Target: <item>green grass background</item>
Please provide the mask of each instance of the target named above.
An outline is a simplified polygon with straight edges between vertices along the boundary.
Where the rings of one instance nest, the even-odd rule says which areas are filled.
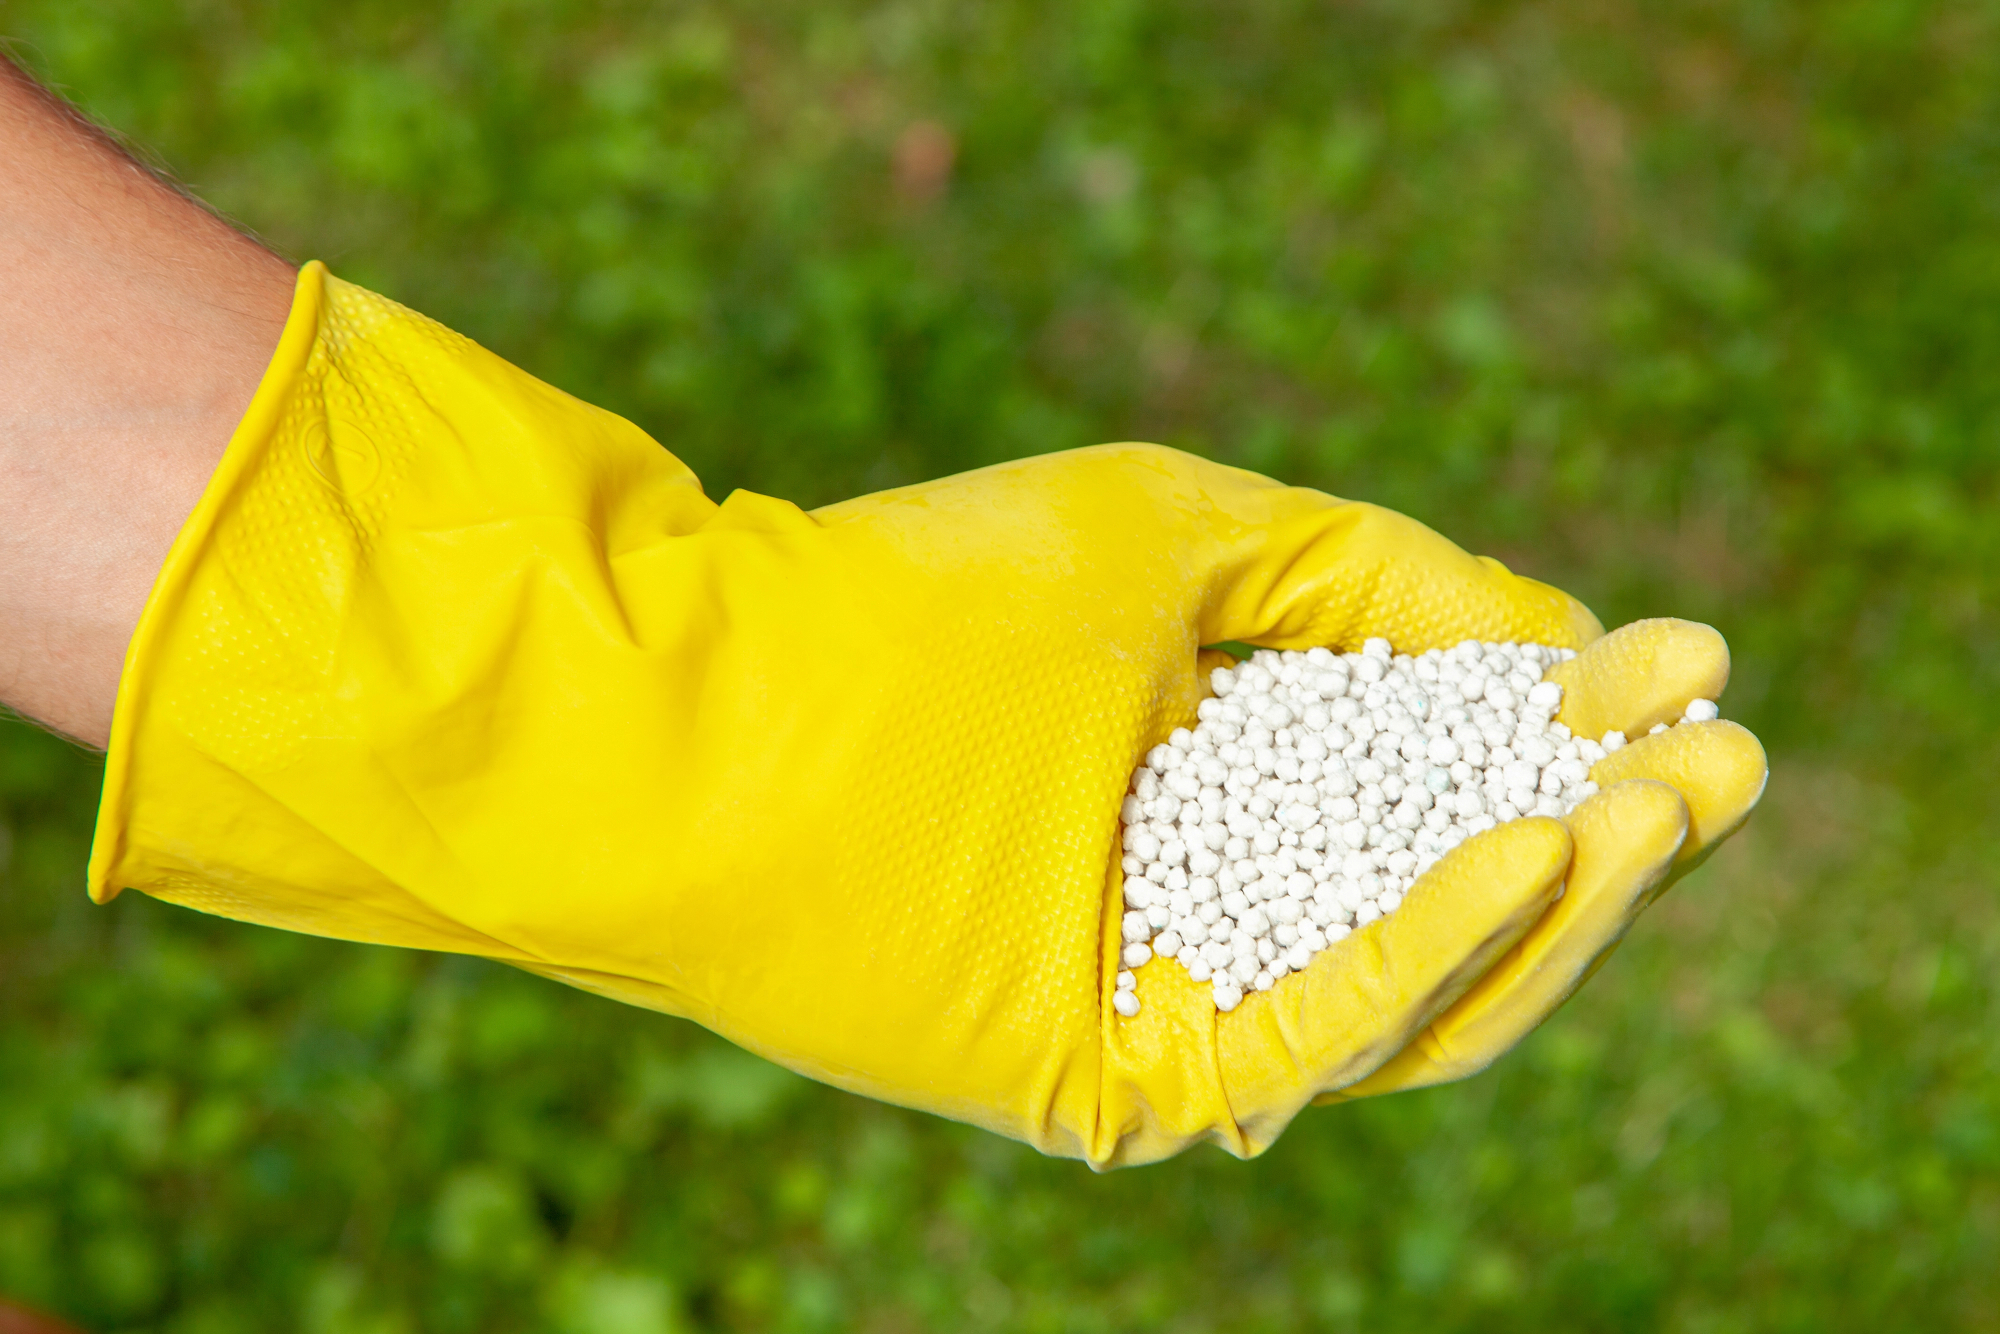
[[[29,63],[283,250],[396,296],[650,430],[720,494],[745,485],[811,504],[1033,452],[1137,436],[1396,507],[1583,597],[1609,622],[1669,612],[1718,624],[1737,653],[1726,709],[1770,744],[1771,791],[1748,831],[1658,907],[1587,990],[1495,1070],[1457,1087],[1307,1113],[1262,1161],[1209,1152],[1105,1178],[969,1130],[808,1085],[692,1029],[482,963],[287,937],[127,897],[98,909],[80,891],[98,769],[92,759],[18,725],[0,732],[0,1287],[102,1331],[639,1334],[684,1330],[1940,1330],[2000,1325],[2000,925],[1994,895],[2000,687],[2000,7],[1986,0],[1476,3],[1472,0],[642,3],[637,0],[188,0],[3,0],[0,24]],[[956,145],[949,179],[919,170],[925,121]]]

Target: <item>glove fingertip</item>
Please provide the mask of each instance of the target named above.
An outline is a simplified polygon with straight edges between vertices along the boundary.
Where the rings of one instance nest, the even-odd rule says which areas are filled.
[[[1577,657],[1554,667],[1546,677],[1565,688],[1560,720],[1578,736],[1596,738],[1611,730],[1637,735],[1657,724],[1675,722],[1692,699],[1719,699],[1730,678],[1730,654],[1724,637],[1710,625],[1673,618],[1655,618],[1628,623],[1592,642]]]
[[[1654,779],[1672,786],[1684,797],[1689,813],[1689,830],[1675,866],[1675,875],[1684,874],[1745,822],[1761,799],[1768,782],[1768,758],[1756,735],[1731,720],[1715,720],[1701,723],[1685,723],[1658,734],[1642,737],[1594,765],[1590,777],[1604,789],[1635,778]]]

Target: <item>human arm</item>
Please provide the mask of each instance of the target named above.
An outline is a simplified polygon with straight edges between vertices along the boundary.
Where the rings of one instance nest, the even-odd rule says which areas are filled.
[[[0,60],[0,347],[0,702],[89,745],[105,745],[126,646],[166,552],[209,478],[264,371],[290,305],[294,274],[289,265],[153,175],[6,60]]]

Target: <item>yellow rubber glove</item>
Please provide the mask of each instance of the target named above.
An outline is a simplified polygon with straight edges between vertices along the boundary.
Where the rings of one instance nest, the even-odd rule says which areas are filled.
[[[957,1117],[1099,1165],[1152,1160],[1204,1139],[1245,1155],[1263,1149],[1305,1102],[1376,1073],[1544,921],[1570,869],[1573,836],[1561,821],[1522,819],[1462,845],[1413,888],[1402,909],[1226,1017],[1169,964],[1142,969],[1143,1014],[1128,1022],[1111,1010],[1119,927],[1118,805],[1136,758],[1194,712],[1199,644],[1350,645],[1375,634],[1414,650],[1473,637],[1585,645],[1600,627],[1572,598],[1466,554],[1411,520],[1150,446],[1113,446],[1029,460],[806,512],[741,491],[715,506],[685,468],[633,426],[553,390],[437,325],[309,266],[275,359],[215,478],[173,549],[130,648],[114,726],[90,883],[100,900],[127,886],[210,912],[337,937],[481,954],[692,1019],[790,1067],[848,1089]],[[1642,839],[1619,873],[1659,881],[1672,854]],[[1622,679],[1615,670],[1590,688],[1616,708]],[[1697,763],[1658,774],[1701,787]]]

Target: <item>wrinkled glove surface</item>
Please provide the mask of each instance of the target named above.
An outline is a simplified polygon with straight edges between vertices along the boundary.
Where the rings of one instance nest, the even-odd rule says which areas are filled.
[[[1242,1155],[1261,1151],[1308,1100],[1431,1083],[1480,1069],[1561,1003],[1666,879],[1740,822],[1762,788],[1762,750],[1733,723],[1685,726],[1627,747],[1595,772],[1605,790],[1566,820],[1523,819],[1466,843],[1410,891],[1404,906],[1225,1017],[1175,964],[1143,968],[1136,1021],[1111,1010],[1120,922],[1117,813],[1129,773],[1146,749],[1195,716],[1203,643],[1353,646],[1377,634],[1410,651],[1476,637],[1585,647],[1601,630],[1585,607],[1394,514],[1145,445],[1114,445],[1012,463],[814,510],[739,491],[717,506],[685,467],[632,425],[554,390],[425,318],[326,274],[308,265],[277,354],[210,487],[174,547],[127,656],[90,872],[96,898],[128,887],[209,912],[328,936],[490,956],[632,1003],[687,1016],[792,1069],[857,1092],[959,1118],[1098,1165],[1149,1161],[1206,1139]],[[1652,621],[1607,638],[1563,669],[1579,730],[1645,726],[1722,687],[1727,652],[1706,628]]]

